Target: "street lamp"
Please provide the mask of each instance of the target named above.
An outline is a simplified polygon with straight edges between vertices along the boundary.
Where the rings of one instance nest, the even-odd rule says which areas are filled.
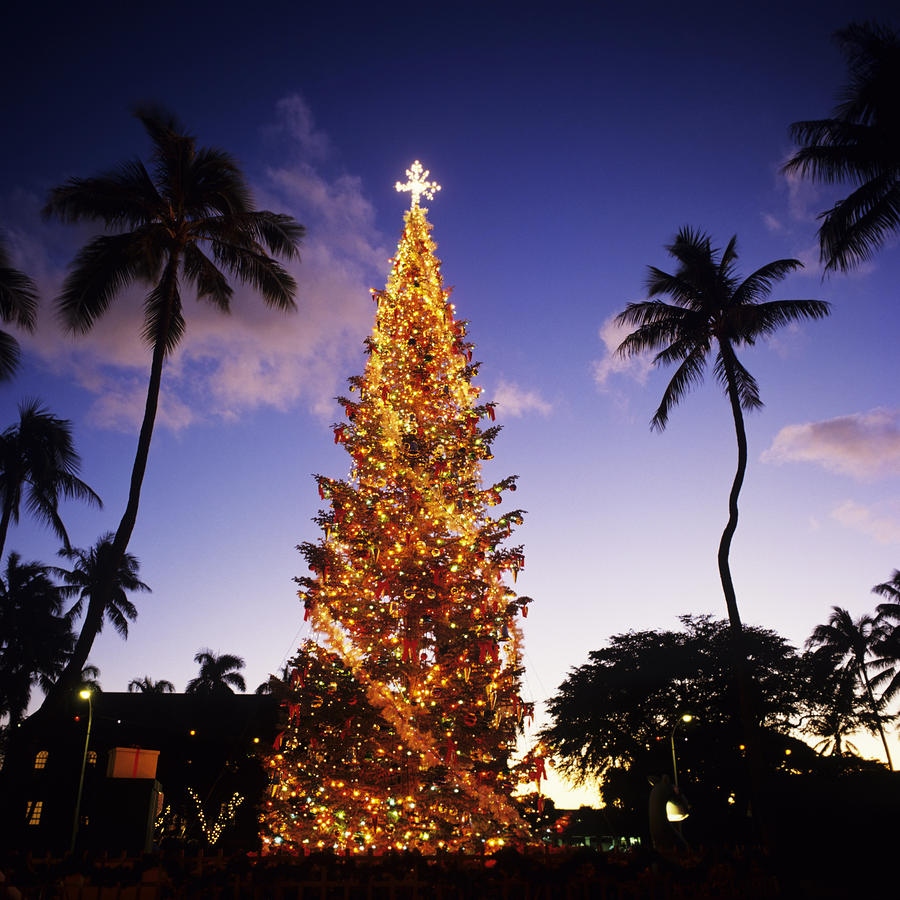
[[[674,780],[674,787],[677,792],[679,788],[678,779],[677,761],[675,746],[675,733],[677,729],[682,723],[686,724],[692,721],[694,717],[690,714],[683,714],[678,721],[675,722],[671,732],[670,739]]]
[[[89,713],[82,759],[76,799],[71,841],[70,848],[70,853],[74,852],[79,825],[80,811],[89,744],[92,722],[92,692],[88,689],[83,689],[78,693],[81,699],[87,700]]]

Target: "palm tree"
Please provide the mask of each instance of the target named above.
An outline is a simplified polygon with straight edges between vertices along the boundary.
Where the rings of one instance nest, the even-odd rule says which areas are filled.
[[[137,608],[128,598],[127,592],[151,591],[138,577],[139,562],[132,554],[116,555],[113,545],[113,534],[107,533],[99,538],[93,547],[86,551],[78,548],[61,551],[61,555],[75,563],[71,570],[59,568],[54,570],[64,583],[63,591],[68,596],[77,596],[77,600],[66,614],[71,622],[85,611],[80,633],[70,660],[57,684],[78,684],[95,636],[102,631],[104,621],[108,620],[124,639],[128,634],[128,622],[137,619]]]
[[[246,684],[244,678],[237,670],[243,669],[245,665],[244,659],[232,654],[224,654],[218,655],[208,649],[202,649],[193,658],[201,666],[198,677],[191,679],[186,688],[186,693],[214,695],[232,694],[235,688],[242,692],[246,690]]]
[[[29,277],[12,266],[9,252],[4,241],[0,239],[0,319],[5,323],[13,323],[31,332],[35,329],[38,297],[35,284]],[[19,365],[20,353],[17,341],[7,332],[0,330],[0,380],[10,380]]]
[[[850,182],[856,186],[849,195],[821,214],[822,224],[819,231],[821,257],[828,270],[848,270],[871,257],[872,253],[883,245],[889,234],[900,230],[900,112],[896,99],[897,85],[900,81],[900,37],[889,28],[871,23],[855,23],[837,32],[835,36],[848,64],[850,80],[842,92],[843,100],[833,109],[831,118],[796,122],[791,127],[792,138],[801,146],[784,167],[784,171],[797,173],[828,184]]]
[[[680,363],[664,392],[662,400],[651,421],[651,429],[664,430],[671,410],[692,388],[702,382],[708,360],[715,346],[713,373],[730,401],[737,439],[738,464],[729,499],[729,517],[719,545],[718,564],[730,622],[737,640],[742,629],[729,563],[730,546],[738,523],[738,500],[747,464],[747,443],[743,411],[762,407],[757,382],[739,361],[735,351],[775,332],[779,327],[795,321],[822,318],[829,313],[829,304],[818,300],[780,300],[761,302],[770,292],[774,284],[803,265],[796,258],[771,261],[740,282],[735,270],[736,236],[732,237],[721,256],[708,235],[684,226],[666,250],[680,263],[674,275],[650,266],[647,285],[648,296],[671,296],[672,304],[656,299],[630,303],[616,319],[618,325],[638,326],[621,343],[615,352],[626,357],[656,350],[654,365]]]
[[[46,691],[59,675],[66,663],[75,641],[68,619],[62,614],[63,592],[51,579],[52,568],[36,562],[22,562],[18,554],[11,552],[0,585],[0,715],[8,714],[13,728],[20,721],[29,703],[32,686],[39,685]]]
[[[878,672],[871,680],[873,689],[881,689],[880,702],[885,703],[891,702],[900,692],[900,570],[895,570],[890,580],[875,586],[872,591],[888,601],[876,606],[876,616],[875,623],[878,635],[873,647],[874,658],[870,665]]]
[[[729,561],[730,548],[738,521],[738,500],[746,469],[748,450],[743,411],[762,407],[757,382],[737,358],[736,351],[796,320],[821,318],[828,314],[829,304],[814,300],[779,300],[762,302],[776,283],[803,265],[796,258],[769,262],[741,281],[736,272],[736,236],[732,237],[724,251],[713,248],[708,234],[684,226],[666,249],[679,263],[674,275],[652,266],[648,268],[647,296],[670,296],[672,303],[657,299],[628,303],[615,324],[637,326],[618,346],[616,353],[626,357],[655,350],[654,365],[679,364],[651,421],[651,429],[664,430],[671,410],[702,379],[715,345],[713,372],[731,404],[737,442],[737,468],[729,497],[729,515],[719,544],[717,560],[730,623],[733,664],[743,739],[747,746],[751,794],[756,796],[755,808],[759,811],[762,786],[762,755],[757,739],[759,716]],[[764,835],[767,826],[761,818]]]
[[[813,652],[808,652],[800,659],[806,696],[805,703],[809,713],[800,726],[801,730],[819,740],[813,747],[821,754],[841,757],[847,754],[858,755],[858,749],[847,737],[866,725],[868,719],[861,710],[856,675],[853,670],[841,665],[843,655],[830,645],[823,645]]]
[[[18,523],[24,491],[26,509],[38,519],[48,525],[63,542],[66,548],[70,547],[68,536],[58,512],[60,497],[80,499],[101,507],[102,503],[96,493],[76,475],[80,466],[80,458],[74,447],[70,422],[52,415],[35,400],[29,400],[19,405],[19,422],[0,433],[0,551],[2,557],[10,522]]]
[[[95,665],[89,664],[82,668],[80,679],[80,688],[84,689],[88,689],[93,693],[102,693],[102,688],[99,679],[101,673],[99,667]]]
[[[890,580],[872,587],[872,592],[888,601],[880,604],[876,608],[876,615],[879,620],[890,619],[900,622],[900,570],[894,570]]]
[[[127,504],[112,543],[114,556],[124,556],[134,529],[157,410],[164,362],[177,346],[185,330],[181,286],[187,286],[201,299],[227,314],[233,292],[225,273],[259,292],[267,306],[287,311],[295,309],[296,281],[270,254],[296,260],[303,229],[291,216],[253,209],[249,188],[234,158],[219,149],[199,147],[172,115],[157,108],[140,108],[136,112],[152,143],[150,172],[139,159],[127,162],[115,170],[89,178],[73,178],[51,192],[43,213],[71,223],[100,222],[108,231],[90,240],[75,258],[58,301],[58,313],[65,327],[75,333],[87,333],[123,289],[138,281],[150,286],[145,302],[143,335],[152,352],[147,398],[132,471]]]
[[[127,688],[128,692],[137,692],[151,694],[156,694],[171,693],[175,692],[175,688],[172,682],[162,679],[154,682],[148,675],[140,679],[132,679],[129,683]]]
[[[880,711],[880,705],[876,700],[868,674],[866,660],[879,636],[872,617],[865,615],[854,621],[846,609],[834,606],[826,624],[817,625],[806,643],[807,648],[826,647],[835,654],[835,659],[855,673],[863,689],[869,706],[870,727],[880,734],[889,768],[893,771],[892,761],[882,723],[883,716]]]

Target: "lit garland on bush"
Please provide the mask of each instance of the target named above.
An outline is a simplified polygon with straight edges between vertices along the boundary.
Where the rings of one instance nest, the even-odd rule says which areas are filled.
[[[237,810],[244,801],[244,797],[236,791],[227,803],[223,805],[215,822],[210,826],[206,818],[202,803],[198,795],[192,788],[188,787],[187,792],[193,800],[196,808],[196,814],[201,830],[209,845],[214,846],[227,826],[234,818]]]
[[[317,476],[320,497],[331,505],[316,517],[325,539],[300,546],[312,575],[297,579],[306,615],[323,643],[306,642],[293,660],[286,693],[284,727],[268,760],[272,785],[262,821],[263,846],[301,851],[328,847],[349,852],[418,848],[424,851],[493,848],[527,830],[510,800],[517,780],[509,765],[523,719],[534,711],[520,696],[521,664],[519,614],[526,615],[529,598],[519,596],[502,580],[524,566],[523,549],[500,546],[522,520],[522,510],[488,515],[517,484],[514,476],[485,487],[481,482],[481,460],[492,459],[491,444],[496,435],[494,403],[478,403],[481,390],[470,383],[478,371],[464,321],[456,320],[441,278],[428,223],[418,200],[440,189],[417,162],[407,171],[411,205],[384,291],[372,291],[377,310],[373,332],[365,342],[369,358],[364,375],[349,379],[351,397],[338,397],[347,419],[334,426],[334,439],[352,456],[352,472],[346,481]]]

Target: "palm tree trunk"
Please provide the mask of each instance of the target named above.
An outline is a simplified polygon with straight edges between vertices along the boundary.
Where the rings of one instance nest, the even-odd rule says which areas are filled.
[[[101,628],[105,607],[103,600],[97,593],[89,598],[87,611],[76,643],[65,669],[60,676],[51,692],[62,696],[74,690],[81,680],[81,674],[86,664],[95,639]],[[50,699],[49,693],[46,700]]]
[[[886,758],[890,771],[894,771],[891,757],[888,745],[879,714],[877,706],[868,676],[865,668],[865,664],[857,661],[857,671],[859,676],[865,687],[874,718],[885,750]]]
[[[138,441],[125,511],[115,534],[109,561],[108,582],[100,584],[95,596],[91,598],[78,640],[72,656],[62,674],[46,697],[42,708],[57,702],[76,686],[113,593],[115,576],[126,551],[136,523],[140,497],[159,400],[162,371],[166,353],[165,336],[168,332],[177,290],[177,269],[181,255],[172,253],[162,277],[170,296],[166,306],[167,318],[160,323],[159,335],[154,346],[145,410]]]
[[[159,400],[162,372],[165,355],[165,346],[161,340],[157,340],[154,348],[144,414],[131,476],[129,493],[126,508],[114,537],[112,557],[116,562],[120,561],[127,550],[136,522],[142,485],[146,469]]]
[[[732,363],[733,352],[727,344],[720,342],[721,351],[735,426],[738,454],[737,467],[729,498],[729,516],[718,548],[718,566],[730,623],[733,667],[737,689],[742,734],[747,754],[751,810],[764,841],[768,842],[768,831],[762,806],[763,778],[763,760],[758,735],[754,686],[748,663],[743,630],[730,569],[729,557],[732,540],[738,524],[738,501],[746,470],[748,455],[748,447],[743,415]]]

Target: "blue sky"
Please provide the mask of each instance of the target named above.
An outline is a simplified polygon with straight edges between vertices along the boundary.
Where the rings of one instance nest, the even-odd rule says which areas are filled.
[[[139,339],[140,293],[125,298],[89,338],[75,340],[57,330],[51,303],[69,261],[90,230],[43,223],[37,213],[49,187],[147,152],[145,137],[128,110],[140,100],[155,100],[174,110],[203,144],[224,147],[240,159],[261,207],[290,212],[306,225],[297,315],[280,316],[243,291],[228,320],[189,300],[185,341],[165,372],[162,404],[132,548],[152,589],[125,644],[108,628],[91,655],[106,690],[122,690],[132,677],[169,678],[181,689],[197,668],[191,658],[202,647],[244,655],[251,687],[280,665],[306,634],[291,578],[305,571],[294,545],[317,536],[310,520],[320,505],[311,473],[346,476],[349,461],[330,439],[346,377],[363,372],[362,342],[374,319],[369,287],[383,287],[407,202],[392,186],[418,158],[444,188],[429,206],[444,276],[484,363],[479,382],[499,404],[500,437],[486,479],[521,474],[516,502],[530,513],[518,534],[527,556],[517,588],[536,599],[525,625],[527,694],[541,702],[610,635],[634,628],[671,628],[683,612],[725,614],[714,558],[736,460],[728,403],[711,381],[684,401],[662,435],[648,429],[668,374],[610,360],[619,336],[610,323],[627,301],[642,299],[646,265],[669,266],[664,247],[683,224],[708,230],[720,246],[736,233],[745,274],[774,258],[796,257],[807,263],[775,296],[829,300],[834,306],[830,319],[787,330],[741,357],[758,379],[766,408],[749,419],[750,466],[731,560],[744,620],[776,629],[798,645],[836,603],[859,615],[875,608],[870,588],[900,566],[900,407],[896,398],[899,252],[895,241],[858,273],[823,278],[817,259],[814,218],[836,195],[778,173],[791,150],[789,123],[829,114],[845,72],[831,33],[853,20],[891,20],[888,3],[564,3],[323,4],[269,3],[258,11],[214,4],[19,6],[12,14],[15,45],[2,59],[6,139],[0,146],[0,221],[19,264],[37,278],[45,299],[38,334],[22,338],[26,362],[18,379],[0,390],[0,424],[13,423],[20,399],[35,396],[73,423],[86,479],[105,499],[103,512],[68,504],[63,512],[75,545],[88,546],[121,516],[149,362]],[[7,543],[25,557],[52,561],[57,547],[52,535],[23,522]]]

